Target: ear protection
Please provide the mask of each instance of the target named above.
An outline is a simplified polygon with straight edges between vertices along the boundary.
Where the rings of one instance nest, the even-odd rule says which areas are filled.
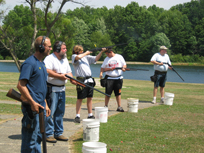
[[[47,36],[43,36],[43,38],[41,44],[40,46],[39,44],[39,49],[40,53],[43,53],[45,51],[44,44],[46,37]]]
[[[61,46],[63,42],[61,41],[60,40],[57,46],[56,45],[56,50],[54,47],[54,51],[58,53],[61,51]]]

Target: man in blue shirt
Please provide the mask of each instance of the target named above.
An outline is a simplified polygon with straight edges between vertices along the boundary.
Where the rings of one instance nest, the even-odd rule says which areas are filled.
[[[45,100],[47,90],[47,86],[46,82],[47,78],[47,72],[45,66],[45,65],[42,61],[45,56],[49,55],[50,51],[52,50],[51,43],[49,38],[45,36],[39,36],[35,41],[35,48],[36,52],[31,56],[25,60],[21,67],[21,75],[20,73],[19,81],[17,87],[21,93],[23,97],[27,99],[27,102],[31,105],[22,105],[23,118],[22,119],[22,136],[21,153],[41,153],[41,143],[42,137],[40,132],[39,121],[39,108],[46,110],[46,116],[50,116],[50,109],[49,109]]]

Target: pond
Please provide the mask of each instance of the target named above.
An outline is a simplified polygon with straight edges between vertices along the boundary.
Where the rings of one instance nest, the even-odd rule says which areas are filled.
[[[184,83],[199,83],[204,84],[204,67],[202,66],[174,66],[174,68],[179,75],[184,79]],[[137,65],[127,64],[127,66],[128,68],[145,69],[150,71],[140,71],[142,70],[134,71],[127,71],[123,73],[124,79],[141,80],[149,80],[150,82],[150,76],[154,74],[154,72],[153,65]],[[18,72],[18,70],[14,62],[0,62],[0,72]],[[181,78],[173,71],[172,70],[168,70],[167,77],[167,81],[170,82],[183,82]],[[101,64],[93,64],[91,65],[92,75],[94,77],[99,77],[100,70]],[[71,63],[70,65],[72,69],[74,77],[75,75],[74,69]]]

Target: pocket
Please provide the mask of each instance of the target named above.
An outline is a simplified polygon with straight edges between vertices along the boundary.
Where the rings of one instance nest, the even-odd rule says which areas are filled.
[[[153,82],[156,82],[157,78],[157,75],[152,75],[154,76],[150,76],[150,80]]]
[[[101,78],[100,83],[102,87],[106,87],[107,79],[102,79]]]
[[[30,118],[27,112],[25,112],[22,120],[22,127],[26,129],[31,132],[35,130],[36,124],[36,118],[35,117],[32,119]]]

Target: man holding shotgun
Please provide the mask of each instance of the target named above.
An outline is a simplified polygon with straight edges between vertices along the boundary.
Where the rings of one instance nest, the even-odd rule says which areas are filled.
[[[93,77],[92,79],[92,72],[91,74],[90,64],[96,63],[100,58],[102,54],[106,49],[107,48],[102,48],[101,52],[96,56],[93,56],[89,55],[93,52],[89,51],[84,52],[83,49],[84,48],[80,45],[77,45],[73,47],[72,64],[73,64],[75,71],[76,78],[82,82],[83,82],[93,87],[95,86],[95,82]],[[78,85],[77,86],[77,93],[76,112],[75,122],[80,124],[80,112],[81,106],[83,99],[87,98],[88,117],[88,119],[93,119],[95,118],[93,114],[92,113],[92,105],[93,89],[92,89],[88,87],[82,87]]]
[[[112,95],[112,91],[114,91],[118,107],[116,111],[123,112],[124,112],[123,108],[121,106],[121,91],[123,83],[123,79],[122,72],[125,72],[126,70],[126,63],[123,57],[123,56],[114,53],[112,49],[111,48],[106,51],[105,52],[107,56],[104,61],[101,67],[100,76],[100,78],[101,80],[103,76],[103,72],[106,72],[106,76],[104,77],[108,80],[107,81],[105,88],[106,94]],[[110,97],[106,96],[105,97],[105,107],[108,107],[108,102],[109,104]],[[118,67],[121,67],[121,69],[114,69]]]
[[[69,79],[71,83],[76,84],[76,82],[66,77],[66,75],[73,77],[70,65],[69,64],[66,54],[67,51],[65,42],[60,41],[56,41],[53,47],[53,53],[46,57],[44,61],[47,69],[48,75],[47,86],[48,92],[47,97],[47,101],[51,101],[49,105],[51,110],[51,114],[50,116],[46,118],[47,123],[46,128],[47,142],[55,143],[58,141],[57,140],[62,141],[66,141],[69,139],[63,135],[64,130],[63,125],[63,118],[65,111],[65,100],[66,102],[65,93],[65,84],[67,83],[67,79]]]
[[[160,101],[163,105],[164,101],[164,89],[167,78],[167,74],[168,68],[173,69],[166,64],[163,63],[169,63],[167,64],[171,65],[171,62],[169,57],[166,53],[168,48],[164,47],[166,46],[162,46],[160,47],[160,51],[159,53],[155,53],[151,59],[150,61],[154,64],[155,76],[156,74],[157,78],[155,82],[154,81],[153,98],[152,103],[155,104],[156,102],[156,97],[158,89],[158,86],[160,86],[160,89],[161,99]]]
[[[35,44],[35,50],[36,50],[34,54],[25,60],[21,67],[21,73],[19,79],[19,81],[17,87],[21,93],[21,94],[27,101],[30,105],[28,105],[22,104],[22,110],[23,114],[22,123],[22,136],[21,153],[41,153],[41,143],[42,137],[40,132],[39,121],[39,110],[41,109],[46,110],[46,116],[50,116],[50,110],[47,105],[45,98],[46,96],[47,86],[46,82],[47,78],[47,72],[44,64],[42,60],[45,56],[49,55],[50,51],[52,50],[51,43],[49,38],[45,36],[39,36],[35,41],[34,46]]]

